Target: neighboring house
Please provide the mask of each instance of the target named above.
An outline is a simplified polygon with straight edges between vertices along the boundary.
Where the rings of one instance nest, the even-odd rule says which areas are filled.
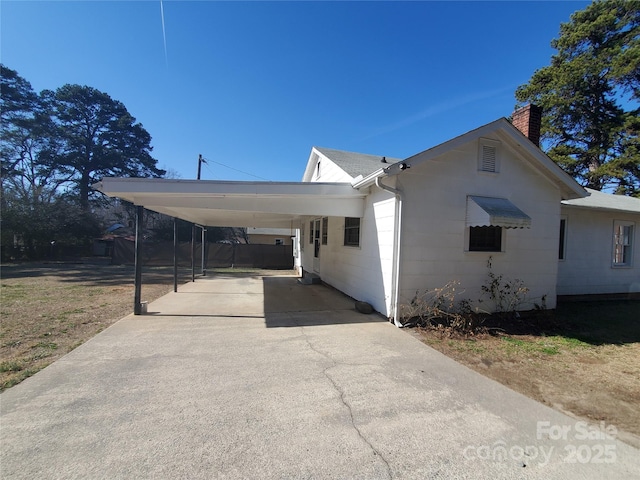
[[[297,228],[293,228],[287,229],[281,228],[249,227],[247,227],[247,233],[248,239],[250,244],[287,245],[292,245],[295,238]]]
[[[503,118],[403,160],[313,147],[301,182],[239,182],[142,179],[105,179],[95,187],[109,195],[121,197],[138,205],[204,225],[218,225],[298,229],[295,265],[357,300],[366,301],[386,317],[397,320],[401,306],[410,302],[416,293],[439,288],[456,281],[460,299],[478,300],[483,296],[482,287],[487,281],[489,259],[494,273],[504,279],[521,280],[529,290],[526,301],[518,307],[527,310],[537,304],[555,308],[557,295],[640,292],[640,263],[635,229],[640,223],[640,200],[585,190],[538,148],[541,112],[533,106],[514,112],[513,124]],[[481,308],[491,308],[488,301]]]
[[[636,230],[640,225],[640,199],[604,193],[588,189],[589,197],[563,201],[561,209],[561,239],[559,251],[559,266],[557,294],[564,296],[574,296],[606,294],[638,294],[640,290],[640,241]]]

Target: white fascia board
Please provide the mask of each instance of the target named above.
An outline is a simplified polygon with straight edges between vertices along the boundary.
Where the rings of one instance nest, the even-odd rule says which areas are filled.
[[[156,208],[160,207],[182,209],[202,209],[262,213],[274,213],[299,216],[303,215],[362,217],[364,212],[364,200],[360,198],[337,198],[328,196],[288,197],[273,197],[253,196],[249,197],[233,196],[198,197],[186,195],[178,197],[157,195],[134,195],[134,204],[142,205],[148,208]]]
[[[281,196],[285,197],[314,195],[350,198],[361,198],[365,195],[356,190],[348,183],[292,182],[246,182],[187,180],[136,178],[114,178],[108,177],[93,185],[93,188],[102,192],[109,196],[115,196],[123,198],[148,194],[160,194],[164,196],[179,196],[188,195],[193,197],[200,196]]]
[[[311,151],[308,158],[304,173],[302,179],[303,182],[310,182],[316,167],[315,161],[312,165],[312,159],[314,156],[314,154],[319,156],[324,157],[315,147],[312,147]]]

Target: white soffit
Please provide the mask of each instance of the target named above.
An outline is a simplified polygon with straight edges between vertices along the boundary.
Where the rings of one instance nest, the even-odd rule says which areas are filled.
[[[305,216],[335,216],[362,217],[364,213],[364,195],[351,187],[348,183],[259,182],[246,182],[119,178],[106,178],[92,187],[111,197],[117,197],[148,209],[206,226],[271,227],[289,228]]]
[[[531,218],[523,212],[510,201],[508,199],[491,197],[475,196],[467,196],[467,203],[466,224],[471,227],[482,226],[497,226],[505,228],[530,228],[531,224]]]

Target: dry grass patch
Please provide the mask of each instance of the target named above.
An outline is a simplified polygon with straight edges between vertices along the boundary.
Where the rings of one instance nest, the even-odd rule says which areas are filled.
[[[121,318],[133,311],[134,277],[133,266],[123,266],[71,264],[23,264],[2,266],[1,294],[0,355],[0,391],[8,388],[27,378],[81,344]],[[143,277],[142,300],[151,301],[171,291],[173,287],[173,269],[164,267],[145,267]],[[187,281],[185,271],[181,269],[181,282]]]
[[[134,266],[55,263],[43,264],[24,263],[2,266],[0,322],[0,391],[15,385],[50,364],[120,319],[133,312],[134,286]],[[173,290],[173,267],[143,267],[142,300],[150,302]],[[253,274],[262,276],[269,275],[280,275],[284,272],[247,268],[243,269],[209,269],[211,275],[224,275]],[[191,280],[191,268],[179,268],[178,284],[182,284]]]
[[[412,329],[422,341],[463,364],[521,393],[571,415],[593,422],[603,421],[619,428],[621,439],[640,448],[640,301],[622,301],[616,302],[567,303],[560,305],[555,313],[547,312],[538,317],[515,320],[490,334],[486,333],[472,336],[460,336],[443,329]]]

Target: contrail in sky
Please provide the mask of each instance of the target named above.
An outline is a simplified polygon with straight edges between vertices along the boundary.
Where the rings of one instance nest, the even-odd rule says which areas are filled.
[[[508,91],[514,91],[516,86],[512,86],[504,87],[492,90],[472,93],[455,99],[446,100],[435,104],[418,113],[409,116],[392,124],[383,127],[362,138],[361,140],[367,140],[374,137],[407,127],[425,119],[478,101],[490,98],[503,94]]]
[[[164,47],[165,61],[167,67],[168,69],[168,58],[167,51],[166,38],[165,23],[163,6],[163,2],[164,1],[160,0],[160,7],[162,24],[163,40]]]

